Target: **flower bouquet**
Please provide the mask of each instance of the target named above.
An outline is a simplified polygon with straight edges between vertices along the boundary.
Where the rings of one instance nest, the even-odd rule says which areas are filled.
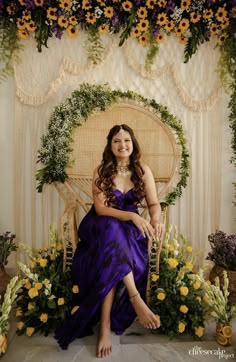
[[[14,241],[16,235],[8,231],[0,234],[0,296],[3,298],[5,292],[8,284],[11,278],[7,273],[5,269],[5,264],[6,266],[8,262],[8,258],[12,251],[16,251],[17,247]]]
[[[205,294],[200,281],[198,280],[197,275],[193,270],[194,261],[197,255],[192,256],[192,247],[184,236],[179,234],[175,226],[169,225],[163,241],[162,249],[160,254],[159,267],[159,276],[156,271],[156,250],[158,246],[157,242],[153,243],[151,251],[150,264],[150,278],[149,303],[153,312],[160,317],[161,326],[159,330],[170,337],[174,337],[180,335],[185,332],[189,333],[195,338],[199,338],[203,336],[204,332],[204,324],[206,307]]]
[[[25,281],[21,290],[18,294],[16,302],[17,306],[16,311],[16,316],[18,317],[17,328],[17,335],[25,334],[30,337],[35,333],[39,332],[47,335],[60,325],[65,318],[67,313],[73,313],[73,305],[76,295],[79,291],[78,286],[72,284],[70,280],[70,269],[63,270],[63,246],[60,240],[57,239],[55,229],[51,226],[50,239],[50,246],[33,252],[23,245],[19,245],[23,247],[30,257],[30,268],[19,262],[18,264],[25,277]]]

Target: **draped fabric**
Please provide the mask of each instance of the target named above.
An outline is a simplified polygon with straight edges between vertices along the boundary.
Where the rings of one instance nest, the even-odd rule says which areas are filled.
[[[8,148],[14,156],[14,182],[8,185],[8,181],[4,180],[3,190],[12,187],[14,207],[14,227],[18,240],[34,248],[47,244],[50,224],[59,225],[59,218],[63,210],[63,203],[53,186],[48,184],[40,195],[36,191],[35,172],[41,166],[36,164],[40,140],[47,127],[52,110],[84,82],[95,84],[109,83],[112,89],[132,90],[148,98],[154,98],[157,102],[167,106],[169,111],[181,120],[188,140],[191,168],[187,186],[182,196],[170,210],[169,222],[177,225],[180,231],[188,237],[196,250],[208,248],[207,235],[219,227],[228,232],[234,232],[235,209],[232,204],[233,196],[232,182],[234,175],[233,167],[228,163],[231,155],[230,142],[230,133],[227,120],[229,112],[227,108],[228,97],[223,90],[216,70],[219,54],[212,41],[201,45],[198,51],[187,64],[183,63],[183,48],[172,36],[163,44],[150,71],[145,70],[145,60],[146,50],[130,39],[123,47],[118,47],[118,37],[104,37],[104,55],[101,63],[97,65],[88,64],[86,52],[86,34],[82,33],[77,39],[51,39],[48,44],[48,49],[43,49],[42,53],[38,53],[33,40],[27,41],[21,55],[21,62],[15,65],[15,89],[11,84],[8,91],[11,95],[10,114],[5,111],[4,116],[11,118],[15,125],[9,130],[14,132],[14,141]]]

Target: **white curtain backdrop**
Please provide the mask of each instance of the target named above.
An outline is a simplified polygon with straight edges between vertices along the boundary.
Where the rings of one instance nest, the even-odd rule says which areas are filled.
[[[80,34],[78,39],[49,40],[49,49],[43,49],[43,53],[38,53],[33,40],[27,41],[21,55],[21,62],[15,65],[15,83],[11,80],[0,86],[1,131],[1,149],[0,164],[2,172],[1,195],[1,229],[10,228],[17,234],[17,240],[35,248],[47,244],[50,224],[54,223],[58,226],[63,204],[53,186],[46,186],[41,195],[36,192],[35,172],[41,166],[36,164],[40,140],[47,127],[52,110],[84,82],[95,84],[109,83],[112,89],[132,90],[167,106],[169,111],[181,120],[188,142],[190,156],[191,170],[187,188],[183,191],[183,195],[170,210],[170,223],[177,225],[180,231],[190,239],[195,251],[203,250],[203,258],[209,249],[207,235],[219,228],[227,232],[235,232],[235,208],[232,204],[234,194],[232,184],[234,179],[235,171],[229,161],[232,153],[230,145],[231,136],[228,124],[228,98],[222,88],[216,71],[219,54],[212,43],[203,44],[197,53],[187,64],[183,63],[183,47],[179,45],[175,39],[171,38],[162,46],[150,72],[146,71],[144,66],[146,50],[138,45],[134,40],[129,40],[121,49],[117,45],[119,39],[104,37],[105,52],[101,64],[94,66],[87,62],[86,47],[86,34]],[[7,138],[11,140],[10,144],[6,142]]]

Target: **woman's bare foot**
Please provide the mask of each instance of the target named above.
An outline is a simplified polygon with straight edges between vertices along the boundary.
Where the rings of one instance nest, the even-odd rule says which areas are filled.
[[[146,304],[141,297],[139,293],[138,293],[131,297],[130,300],[136,313],[137,314],[139,323],[145,327],[146,328],[152,329],[156,329],[160,327],[160,320],[149,308]]]
[[[108,356],[112,351],[112,344],[111,335],[110,326],[105,325],[101,325],[100,328],[97,346],[97,350],[96,355],[98,358],[102,358]]]

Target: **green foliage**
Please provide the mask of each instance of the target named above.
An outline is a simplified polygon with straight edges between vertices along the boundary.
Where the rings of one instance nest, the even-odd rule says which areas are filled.
[[[194,25],[196,26],[192,26],[191,29],[191,37],[189,37],[187,43],[185,47],[184,54],[184,62],[187,63],[190,59],[192,56],[192,55],[196,53],[200,45],[205,42],[206,38],[206,29],[205,29],[201,26],[197,24]]]
[[[101,62],[102,56],[104,51],[104,47],[102,43],[101,38],[98,31],[94,28],[88,31],[87,51],[88,56],[88,60],[93,64],[97,64]]]
[[[154,62],[154,61],[159,50],[159,47],[157,43],[153,41],[148,44],[148,49],[145,61],[145,68],[147,71],[150,70],[151,67]]]
[[[42,144],[38,154],[38,161],[45,166],[36,172],[36,178],[38,182],[37,190],[41,192],[44,184],[51,183],[55,181],[63,182],[68,177],[65,170],[68,165],[71,149],[70,145],[72,140],[71,134],[74,128],[80,125],[82,120],[95,112],[105,111],[108,106],[121,100],[129,99],[140,103],[148,109],[152,108],[152,111],[160,116],[162,120],[175,134],[178,140],[178,143],[181,149],[180,172],[179,174],[180,178],[176,186],[167,196],[165,200],[161,205],[163,209],[167,206],[175,203],[175,200],[182,195],[182,189],[186,186],[189,173],[189,155],[187,149],[187,143],[182,126],[179,120],[168,112],[167,108],[159,104],[154,99],[147,99],[139,94],[131,91],[123,92],[119,90],[112,91],[107,84],[98,86],[96,85],[82,84],[79,90],[74,91],[71,97],[66,99],[63,103],[56,107],[50,119],[48,128],[46,134],[42,136]]]
[[[200,338],[204,332],[204,322],[206,318],[207,305],[204,301],[204,290],[198,280],[198,275],[193,271],[193,267],[195,256],[192,255],[192,248],[188,241],[183,235],[179,234],[176,227],[169,225],[163,244],[160,256],[159,267],[159,275],[156,271],[156,253],[160,243],[154,242],[151,249],[150,266],[150,290],[149,294],[150,302],[150,306],[153,312],[160,317],[161,324],[160,331],[170,337],[174,337],[183,333],[189,333],[195,338]]]

